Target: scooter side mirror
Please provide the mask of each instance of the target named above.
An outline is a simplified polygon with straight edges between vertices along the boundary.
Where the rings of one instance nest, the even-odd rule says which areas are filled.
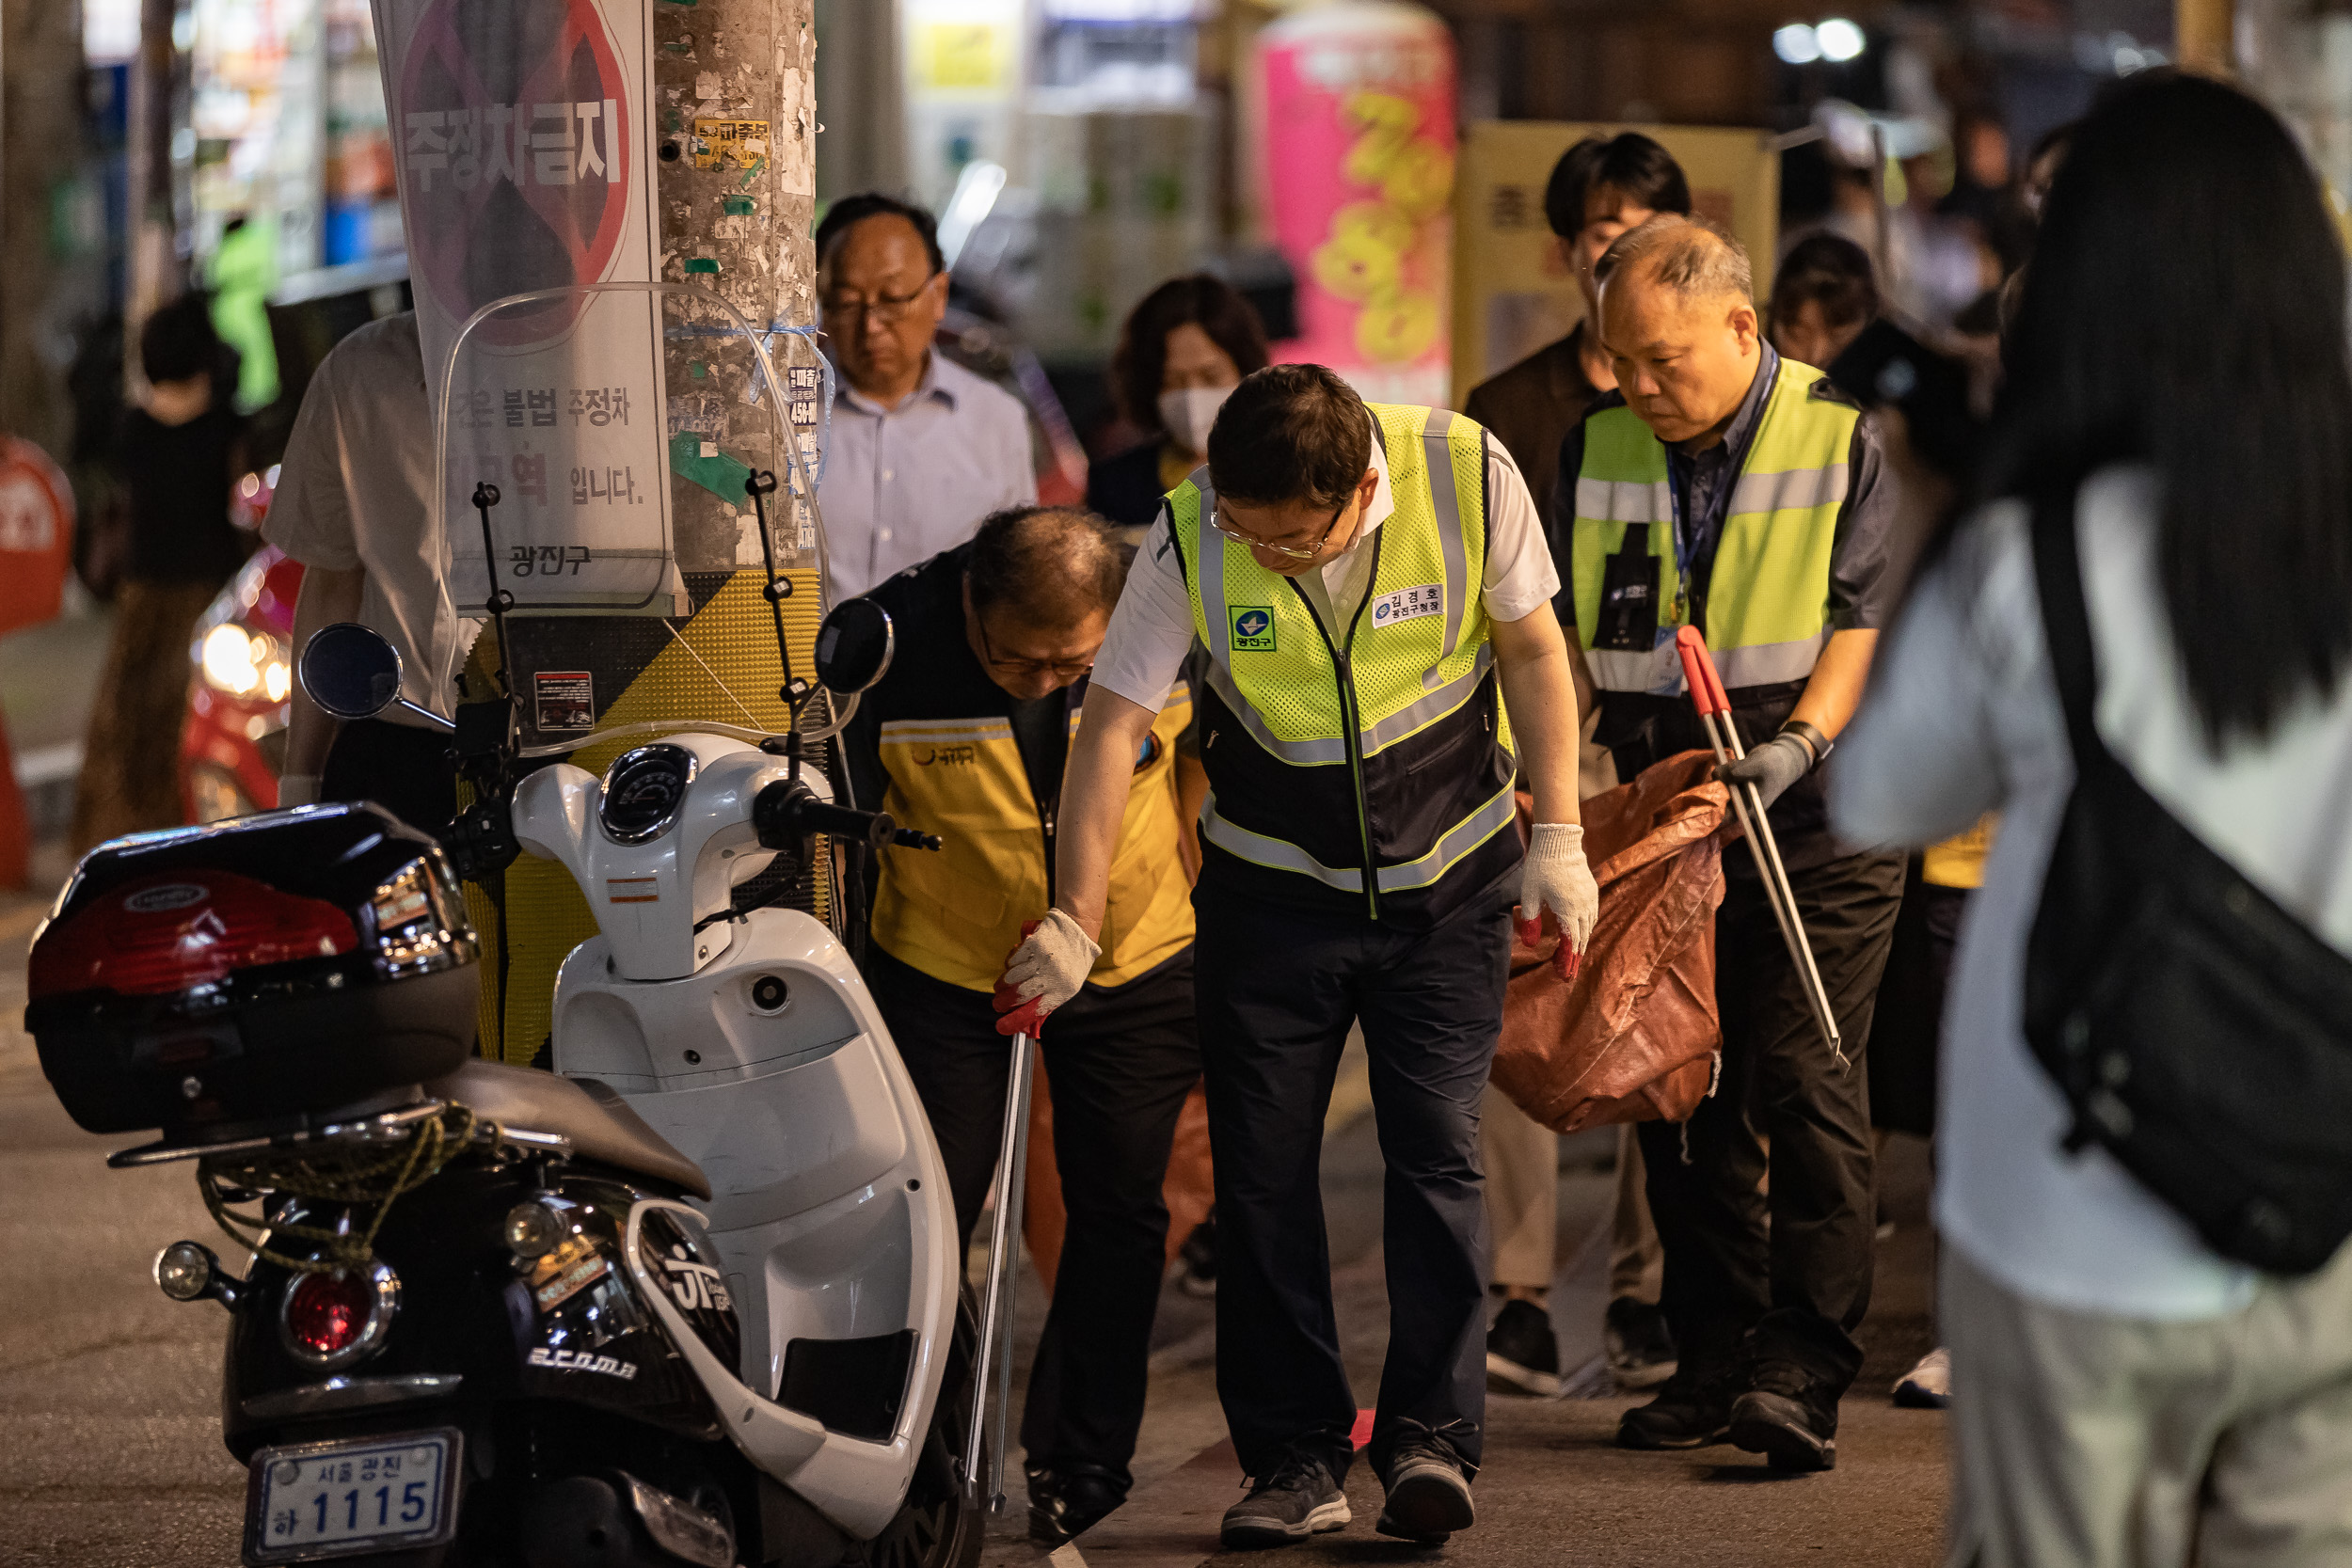
[[[320,708],[335,718],[351,721],[373,718],[399,701],[403,672],[399,653],[383,636],[366,626],[348,622],[330,625],[314,633],[303,648],[297,666],[302,689]]]
[[[871,598],[851,598],[835,607],[822,622],[815,642],[815,666],[819,680],[829,690],[846,696],[863,692],[877,683],[888,670],[895,651],[895,629],[889,613]]]

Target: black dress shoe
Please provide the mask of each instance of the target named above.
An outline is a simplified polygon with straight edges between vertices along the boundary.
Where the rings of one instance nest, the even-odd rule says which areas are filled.
[[[1043,1544],[1058,1546],[1082,1533],[1124,1503],[1128,1486],[1102,1469],[1082,1465],[1062,1469],[1031,1465],[1027,1469],[1030,1503],[1029,1538]]]
[[[1803,1472],[1831,1471],[1836,1465],[1836,1396],[1820,1381],[1788,1368],[1766,1368],[1758,1370],[1754,1387],[1739,1396],[1730,1409],[1730,1440],[1742,1450],[1764,1454],[1773,1469]]]
[[[1643,1450],[1694,1449],[1723,1441],[1728,1433],[1734,1388],[1727,1372],[1692,1373],[1677,1370],[1649,1403],[1628,1411],[1621,1417],[1616,1444],[1625,1449]]]
[[[1670,1379],[1677,1369],[1677,1344],[1661,1307],[1629,1297],[1613,1298],[1605,1310],[1603,1340],[1607,1365],[1620,1386],[1632,1391],[1656,1387]]]

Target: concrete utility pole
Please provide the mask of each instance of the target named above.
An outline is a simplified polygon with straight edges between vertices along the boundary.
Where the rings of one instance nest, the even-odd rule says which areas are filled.
[[[72,5],[17,4],[0,8],[0,429],[29,438],[61,458],[71,438],[71,405],[63,394],[63,367],[54,352],[71,324],[55,318],[59,261],[55,246],[53,201],[60,183],[74,173],[82,145],[80,9]]]
[[[814,0],[654,0],[654,100],[649,112],[657,156],[655,187],[663,279],[712,285],[755,325],[813,324],[816,318],[813,245],[816,134]],[[723,442],[730,421],[739,437],[765,424],[765,408],[750,406],[743,353],[713,355],[674,339],[664,367],[675,411],[682,395],[721,427],[707,432]],[[679,567],[689,574],[754,563],[739,559],[741,497],[698,496],[673,519]],[[771,517],[786,562],[813,568],[815,554],[801,557],[799,519],[781,505]],[[791,358],[813,363],[809,346],[780,336],[769,343],[780,376]],[[803,427],[815,419],[814,402],[803,401]]]

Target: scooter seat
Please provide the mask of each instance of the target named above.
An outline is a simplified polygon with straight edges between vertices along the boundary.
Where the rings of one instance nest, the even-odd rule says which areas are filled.
[[[482,1117],[513,1129],[564,1135],[577,1156],[661,1182],[707,1200],[712,1193],[705,1173],[649,1126],[607,1085],[593,1079],[573,1079],[542,1069],[473,1059],[450,1075],[426,1085],[429,1095],[463,1103]]]

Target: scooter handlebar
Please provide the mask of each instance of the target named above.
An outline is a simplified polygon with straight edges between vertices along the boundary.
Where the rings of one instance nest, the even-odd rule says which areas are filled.
[[[822,834],[880,847],[890,846],[939,849],[942,841],[936,836],[900,828],[889,813],[858,810],[823,801],[803,784],[785,781],[767,785],[755,800],[753,817],[762,848],[787,849],[812,835]]]

